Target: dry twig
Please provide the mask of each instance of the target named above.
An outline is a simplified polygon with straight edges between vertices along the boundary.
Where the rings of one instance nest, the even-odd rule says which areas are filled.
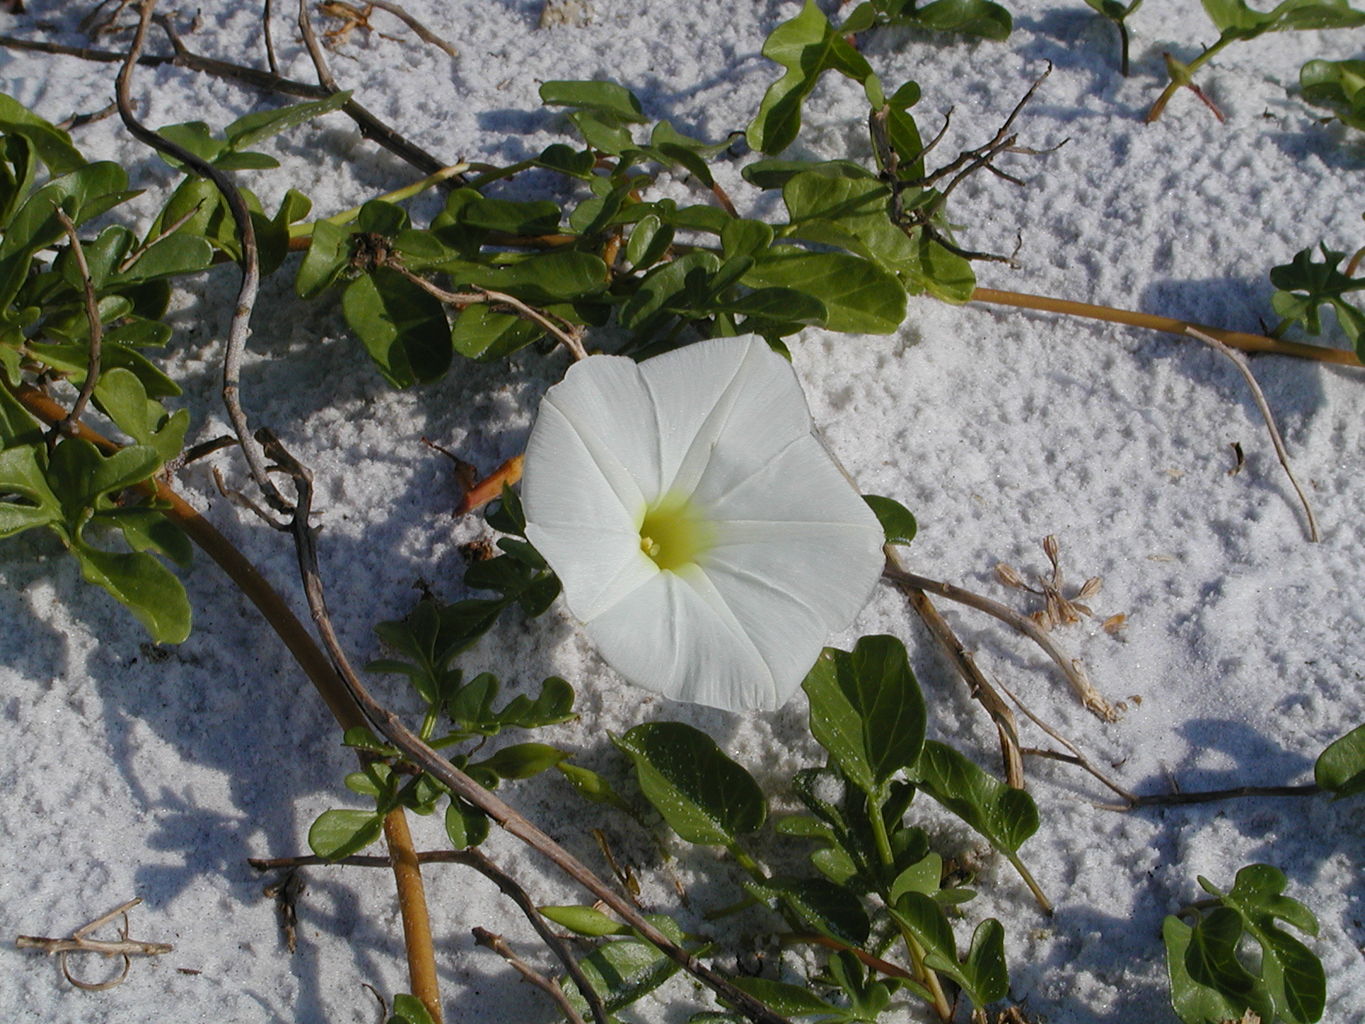
[[[134,898],[82,926],[71,933],[70,937],[61,939],[23,935],[18,935],[15,942],[16,948],[36,949],[44,953],[57,956],[64,977],[74,986],[88,991],[103,991],[117,986],[125,980],[130,969],[132,955],[153,956],[171,952],[173,948],[170,944],[129,939],[127,912],[142,902],[141,898]],[[123,958],[123,969],[117,977],[103,982],[86,982],[75,977],[69,972],[68,958],[71,953],[95,953],[106,957],[119,956]],[[104,940],[89,938],[90,933],[121,916],[124,920],[117,940]]]
[[[1288,454],[1267,401],[1245,358],[1215,337],[1193,327],[1187,327],[1184,333],[1203,342],[1232,361],[1250,388],[1255,402],[1265,423],[1278,458],[1305,511],[1310,542],[1319,542],[1319,531],[1314,513],[1306,495],[1294,475],[1288,459]]]
[[[893,561],[889,561],[883,572],[883,578],[900,587],[916,588],[977,609],[1010,625],[1036,643],[1054,661],[1083,705],[1103,721],[1117,721],[1116,712],[1090,682],[1083,663],[1066,655],[1043,629],[1029,617],[1019,614],[1001,603],[953,585],[906,571]]]

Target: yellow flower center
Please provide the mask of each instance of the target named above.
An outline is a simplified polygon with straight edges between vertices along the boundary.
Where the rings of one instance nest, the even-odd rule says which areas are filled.
[[[695,561],[704,554],[710,544],[711,536],[710,525],[688,498],[672,495],[666,495],[646,509],[640,528],[640,548],[661,570],[674,571]]]

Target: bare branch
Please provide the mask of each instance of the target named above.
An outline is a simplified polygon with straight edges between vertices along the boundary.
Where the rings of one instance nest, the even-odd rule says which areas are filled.
[[[86,372],[78,396],[66,418],[56,429],[60,432],[69,434],[80,420],[97,384],[101,369],[102,327],[97,298],[84,250],[71,219],[60,206],[54,206],[54,212],[68,238],[72,253],[81,277],[85,312],[90,334],[88,349]]]
[[[543,991],[557,1006],[569,1024],[584,1024],[582,1018],[562,990],[550,980],[537,972],[517,956],[500,936],[480,927],[475,927],[472,932],[476,943],[495,952],[506,962],[521,974],[524,980]]]
[[[241,266],[242,278],[226,343],[223,364],[222,399],[254,481],[272,508],[287,515],[290,506],[268,477],[263,459],[251,439],[249,425],[239,399],[240,368],[250,330],[250,320],[259,285],[259,260],[254,228],[248,207],[239,190],[220,170],[142,124],[133,113],[130,89],[133,70],[144,44],[156,0],[143,0],[137,31],[117,79],[116,90],[120,116],[131,134],[145,144],[180,161],[193,171],[213,182],[229,208],[242,246]]]

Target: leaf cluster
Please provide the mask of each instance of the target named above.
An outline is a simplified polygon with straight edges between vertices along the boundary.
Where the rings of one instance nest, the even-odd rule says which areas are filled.
[[[1314,260],[1312,248],[1297,252],[1289,264],[1276,266],[1270,272],[1270,281],[1277,288],[1271,298],[1272,307],[1282,319],[1272,333],[1278,336],[1291,325],[1298,324],[1314,336],[1321,333],[1320,307],[1326,305],[1335,313],[1338,323],[1360,357],[1365,358],[1365,313],[1346,298],[1350,293],[1365,290],[1365,278],[1352,277],[1337,268],[1346,254],[1327,249],[1324,244],[1320,248],[1321,260]]]
[[[466,599],[447,604],[425,594],[405,619],[377,624],[375,633],[396,656],[371,661],[366,667],[370,672],[404,677],[425,707],[418,735],[434,749],[468,748],[446,754],[455,766],[491,790],[507,779],[524,779],[565,763],[567,752],[537,741],[506,744],[487,756],[477,757],[486,741],[508,730],[535,730],[574,719],[572,688],[562,677],[547,677],[534,697],[522,693],[496,708],[501,684],[493,673],[481,672],[468,679],[455,662],[513,605],[532,616],[544,613],[559,592],[559,582],[522,535],[525,523],[516,494],[506,488],[499,506],[487,517],[492,526],[509,534],[498,541],[505,554],[471,564],[464,578],[468,587],[501,591],[498,597]],[[444,819],[447,834],[457,849],[480,844],[488,833],[488,818],[430,776],[403,762],[398,750],[380,741],[364,727],[346,731],[345,742],[369,756],[361,770],[346,776],[347,788],[375,800],[374,810],[331,809],[319,816],[309,832],[310,846],[317,855],[338,859],[361,850],[379,836],[384,815],[398,805],[428,815],[442,798],[449,797]]]
[[[1238,1019],[1249,1009],[1267,1024],[1280,1019],[1289,1024],[1311,1024],[1321,1018],[1325,1004],[1325,972],[1319,959],[1298,939],[1280,925],[1280,921],[1310,936],[1317,936],[1317,919],[1303,904],[1283,894],[1287,881],[1282,872],[1268,865],[1254,864],[1238,870],[1231,891],[1224,892],[1200,875],[1198,883],[1212,897],[1165,919],[1163,928],[1173,1007],[1184,1024],[1211,1024]],[[1247,948],[1254,945],[1259,955],[1252,955]]]
[[[641,794],[670,830],[688,843],[722,847],[743,872],[740,883],[750,902],[771,907],[785,920],[796,941],[814,941],[837,950],[807,986],[764,978],[738,978],[735,983],[782,1014],[826,1021],[875,1021],[901,993],[941,1006],[943,985],[950,982],[979,1008],[1004,997],[1008,987],[1003,927],[993,919],[980,922],[964,950],[958,946],[951,918],[972,894],[951,877],[925,830],[907,819],[914,796],[922,791],[967,823],[1019,867],[1018,848],[1039,826],[1032,798],[997,781],[952,748],[925,738],[927,710],[901,643],[890,636],[862,637],[851,653],[827,648],[803,684],[810,702],[810,729],[828,759],[824,765],[797,770],[790,787],[806,811],[771,822],[775,835],[809,842],[813,874],[773,873],[755,855],[755,841],[768,820],[768,799],[752,775],[699,730],[678,722],[643,723],[613,740],[629,760]],[[877,969],[896,942],[905,945],[906,966],[891,973]],[[741,1018],[726,1011],[694,1016],[694,1021],[733,1021]],[[588,935],[590,922],[583,918],[576,929]]]
[[[746,135],[752,149],[771,156],[790,146],[800,132],[802,104],[825,71],[836,71],[863,84],[872,116],[883,128],[899,169],[889,180],[886,164],[761,160],[744,167],[743,178],[760,191],[780,191],[787,216],[775,224],[743,216],[718,182],[718,164],[735,159],[731,145],[693,138],[665,120],[650,121],[634,93],[611,81],[546,81],[539,90],[545,104],[562,108],[579,144],[554,143],[532,159],[481,173],[450,193],[441,212],[422,228],[400,206],[380,199],[366,203],[351,219],[316,220],[294,287],[305,299],[339,288],[343,314],[386,380],[402,388],[444,375],[454,356],[494,361],[547,338],[550,323],[571,333],[613,321],[629,334],[628,350],[643,354],[698,338],[756,332],[775,342],[808,326],[855,333],[890,333],[904,318],[907,294],[931,293],[951,301],[966,301],[975,282],[970,264],[952,245],[941,192],[915,181],[924,175],[924,147],[910,109],[920,94],[912,82],[887,95],[867,62],[842,34],[879,24],[902,23],[1002,37],[1010,15],[994,3],[941,0],[922,6],[903,0],[877,0],[858,9],[840,30],[812,3],[773,31],[763,49],[785,72],[768,90]],[[566,199],[510,200],[491,194],[499,181],[530,170],[560,178]],[[699,190],[697,203],[656,195],[664,177],[684,178]],[[893,202],[923,213],[901,224],[892,220]]]

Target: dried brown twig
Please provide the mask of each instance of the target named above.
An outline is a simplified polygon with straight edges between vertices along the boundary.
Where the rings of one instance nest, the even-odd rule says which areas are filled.
[[[1265,423],[1278,458],[1305,511],[1307,522],[1309,539],[1312,543],[1319,541],[1319,533],[1315,515],[1306,495],[1295,477],[1289,462],[1288,454],[1268,403],[1245,358],[1215,337],[1193,327],[1187,327],[1185,333],[1203,342],[1233,362],[1250,388],[1254,400]]]
[[[142,902],[141,898],[134,898],[73,931],[69,937],[61,939],[18,934],[15,941],[16,948],[35,949],[47,954],[57,956],[64,977],[74,986],[89,991],[103,991],[117,986],[125,980],[130,969],[132,956],[153,956],[171,952],[174,948],[169,944],[130,939],[127,912]],[[123,969],[117,977],[103,982],[89,982],[80,980],[70,973],[68,959],[70,953],[95,953],[106,957],[119,956],[123,958]],[[89,937],[91,933],[120,916],[124,919],[117,940],[102,940]]]
[[[54,429],[63,433],[70,433],[79,422],[98,382],[101,365],[101,346],[103,334],[98,302],[84,250],[71,219],[60,206],[54,206],[54,213],[67,236],[81,279],[85,313],[90,333],[89,339],[86,372],[76,400],[66,418]]]
[[[1020,614],[1000,603],[951,584],[909,572],[893,560],[888,560],[882,578],[902,588],[909,586],[975,608],[1007,623],[1036,643],[1056,664],[1076,695],[1086,708],[1104,721],[1116,721],[1118,716],[1113,708],[1093,686],[1081,660],[1069,658],[1043,629],[1029,617]]]

